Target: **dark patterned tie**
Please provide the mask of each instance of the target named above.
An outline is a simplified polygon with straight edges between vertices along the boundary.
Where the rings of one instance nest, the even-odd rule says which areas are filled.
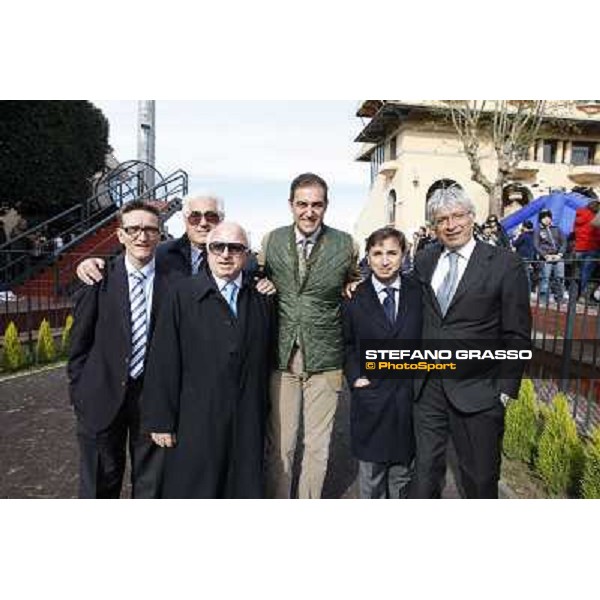
[[[391,324],[394,325],[396,320],[396,312],[395,293],[395,289],[392,287],[387,287],[383,289],[387,295],[383,302],[383,306],[386,316]]]

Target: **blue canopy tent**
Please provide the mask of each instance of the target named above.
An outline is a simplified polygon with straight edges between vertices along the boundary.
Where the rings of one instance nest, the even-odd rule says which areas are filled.
[[[573,225],[575,218],[575,213],[577,209],[585,206],[590,202],[590,198],[574,192],[569,193],[555,193],[540,197],[528,204],[518,211],[500,221],[511,238],[519,225],[526,220],[531,220],[534,225],[534,229],[538,229],[538,214],[543,209],[551,209],[553,216],[553,224],[559,227],[567,237],[573,230]]]

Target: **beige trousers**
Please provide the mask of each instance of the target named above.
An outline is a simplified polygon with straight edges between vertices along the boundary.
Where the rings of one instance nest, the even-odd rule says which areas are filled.
[[[304,373],[303,360],[301,350],[296,350],[291,358],[289,371],[276,371],[271,378],[271,408],[267,429],[267,498],[291,498],[292,469],[302,415],[304,429],[304,451],[298,487],[298,498],[320,498],[326,474],[333,423],[342,383],[342,370],[337,370],[308,375]]]

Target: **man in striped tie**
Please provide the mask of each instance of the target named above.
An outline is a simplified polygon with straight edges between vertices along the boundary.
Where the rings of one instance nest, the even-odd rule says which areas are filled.
[[[140,201],[134,201],[124,206],[119,213],[118,237],[125,249],[125,254],[114,261],[102,281],[92,286],[84,286],[76,301],[68,370],[71,398],[77,418],[77,430],[80,452],[80,498],[116,498],[120,496],[128,446],[131,462],[132,498],[152,498],[158,496],[163,453],[139,427],[140,400],[144,377],[146,354],[161,296],[165,293],[165,276],[155,266],[155,251],[160,238],[160,221],[157,209]]]

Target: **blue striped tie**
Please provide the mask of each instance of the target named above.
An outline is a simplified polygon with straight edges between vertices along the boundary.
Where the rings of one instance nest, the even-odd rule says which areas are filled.
[[[147,338],[146,303],[144,284],[145,276],[142,272],[129,273],[134,280],[134,283],[130,298],[131,320],[132,331],[131,344],[131,355],[129,373],[131,378],[135,379],[143,372]]]

